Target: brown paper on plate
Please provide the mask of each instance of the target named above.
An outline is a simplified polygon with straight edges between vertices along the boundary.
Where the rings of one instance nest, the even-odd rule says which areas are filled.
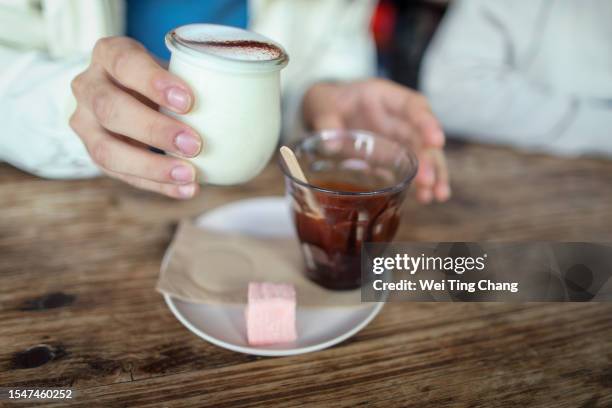
[[[360,290],[342,291],[333,291],[325,289],[308,280],[303,274],[302,269],[303,265],[298,243],[295,238],[259,238],[217,232],[195,226],[192,221],[184,220],[179,225],[162,265],[156,289],[160,292],[188,302],[211,304],[245,304],[247,300],[247,291],[248,283],[253,281],[262,282],[289,283],[295,286],[298,305],[310,307],[357,306],[362,305]]]

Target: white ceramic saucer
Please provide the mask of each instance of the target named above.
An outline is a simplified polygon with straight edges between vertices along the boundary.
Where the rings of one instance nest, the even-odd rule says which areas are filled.
[[[298,340],[294,343],[284,345],[264,347],[249,347],[246,338],[246,331],[243,305],[206,305],[189,303],[164,295],[166,303],[178,320],[196,335],[217,346],[238,352],[263,356],[285,356],[306,353],[323,349],[339,343],[353,336],[363,328],[380,312],[384,303],[370,303],[360,307],[314,308],[300,308],[298,298],[297,321]],[[287,201],[281,197],[265,197],[239,201],[215,209],[203,215],[195,223],[218,231],[233,232],[254,236],[278,237],[292,236],[294,232]]]

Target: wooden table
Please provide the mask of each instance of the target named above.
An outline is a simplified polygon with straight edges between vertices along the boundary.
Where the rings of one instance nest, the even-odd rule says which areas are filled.
[[[612,304],[542,304],[392,303],[362,332],[337,347],[311,354],[281,358],[260,358],[222,350],[197,338],[177,322],[154,289],[161,258],[179,218],[200,213],[207,208],[247,197],[283,194],[280,172],[274,164],[253,182],[237,188],[210,188],[191,202],[177,202],[129,188],[112,180],[56,181],[38,179],[4,165],[0,169],[0,387],[72,387],[77,390],[74,405],[107,406],[302,406],[391,407],[492,406],[587,407],[612,406]],[[593,160],[569,160],[523,154],[504,149],[454,143],[449,147],[449,163],[453,173],[454,197],[450,203],[423,208],[410,201],[398,239],[405,240],[565,240],[612,241],[612,162]]]

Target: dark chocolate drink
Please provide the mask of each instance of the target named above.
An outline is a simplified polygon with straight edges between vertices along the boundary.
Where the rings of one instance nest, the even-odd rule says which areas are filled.
[[[306,274],[310,279],[323,286],[332,289],[353,289],[361,286],[361,249],[364,242],[387,242],[393,239],[399,224],[399,213],[404,191],[371,195],[354,195],[341,193],[360,193],[370,191],[367,187],[341,182],[323,182],[313,181],[313,186],[340,193],[329,193],[315,190],[314,195],[325,216],[321,218],[315,214],[295,209],[294,214],[296,228],[304,254]]]
[[[294,220],[303,255],[305,273],[308,278],[326,288],[337,290],[355,289],[361,285],[361,253],[364,242],[382,243],[392,241],[399,225],[401,207],[408,187],[418,168],[418,161],[409,149],[393,140],[360,130],[328,130],[313,135],[303,140],[295,149],[296,157],[307,181],[295,179],[281,160],[281,167],[285,174],[287,193],[291,200]]]

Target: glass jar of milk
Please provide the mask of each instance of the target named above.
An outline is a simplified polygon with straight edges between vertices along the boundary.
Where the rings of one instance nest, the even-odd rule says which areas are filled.
[[[288,64],[288,55],[280,45],[259,34],[233,27],[205,24],[192,24],[177,28],[166,35],[166,43],[171,53],[169,71],[180,77],[190,85],[195,97],[194,106],[189,113],[181,115],[164,110],[166,114],[173,116],[193,127],[203,139],[203,148],[201,153],[191,160],[198,170],[198,180],[202,183],[228,185],[246,182],[257,175],[265,166],[275,151],[279,138],[281,122],[280,97],[280,70]]]

